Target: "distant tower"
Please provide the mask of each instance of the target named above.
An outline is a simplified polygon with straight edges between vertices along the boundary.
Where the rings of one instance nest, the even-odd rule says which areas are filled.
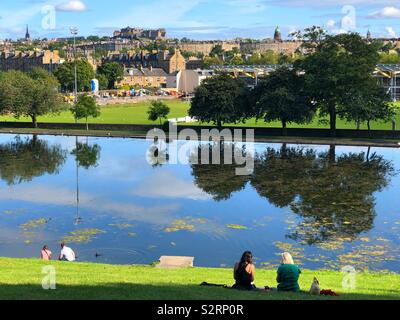
[[[367,35],[367,40],[370,41],[372,40],[372,35],[370,31],[371,30],[368,30]]]
[[[280,27],[276,27],[274,35],[274,40],[278,42],[282,42],[282,37],[281,32],[279,28]]]
[[[27,24],[26,29],[25,40],[30,41],[28,40],[32,40],[31,39],[28,26]]]

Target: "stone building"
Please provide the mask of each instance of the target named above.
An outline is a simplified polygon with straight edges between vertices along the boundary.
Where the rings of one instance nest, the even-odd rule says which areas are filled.
[[[240,48],[240,44],[237,42],[231,41],[233,42],[225,41],[192,41],[194,42],[190,42],[180,43],[179,46],[181,50],[181,51],[190,52],[197,54],[202,54],[207,57],[215,46],[220,45],[224,51],[230,51],[234,49],[232,48]]]
[[[287,40],[285,41],[277,41],[269,39],[263,41],[251,42],[241,42],[240,47],[242,53],[257,53],[261,54],[271,50],[276,53],[291,56],[296,53],[296,51],[302,46],[302,41]]]
[[[59,64],[63,63],[63,61],[60,57],[58,51],[53,51],[45,50],[47,51],[23,52],[2,52],[0,56],[0,71],[18,70],[21,71],[26,72],[30,71],[33,67],[39,67],[51,72],[55,70]]]
[[[175,52],[171,53],[168,51],[163,51],[156,53],[146,53],[142,51],[141,53],[121,53],[109,54],[108,57],[104,58],[102,62],[104,63],[111,62],[118,62],[126,68],[137,68],[141,67],[146,68],[150,67],[163,69],[167,73],[173,73],[177,71],[186,69],[186,61],[185,59],[179,50],[175,50]]]
[[[154,40],[165,40],[166,38],[166,30],[164,29],[144,30],[146,29],[136,28],[127,27],[113,33],[114,38],[129,39],[138,39],[142,38]]]
[[[179,49],[176,49],[174,53],[170,53],[169,51],[163,51],[157,54],[157,67],[164,69],[168,74],[173,73],[177,71],[185,70],[186,68],[186,61]]]
[[[126,68],[124,71],[124,75],[123,79],[116,85],[120,86],[141,87],[166,88],[167,74],[163,69],[159,68],[154,68],[150,65],[147,69],[140,66],[137,68]]]

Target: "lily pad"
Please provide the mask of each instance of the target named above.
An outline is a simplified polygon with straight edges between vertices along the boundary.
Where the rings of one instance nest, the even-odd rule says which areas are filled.
[[[93,228],[86,228],[88,229],[83,229],[72,232],[70,232],[70,235],[63,238],[63,242],[70,243],[85,243],[90,242],[93,236],[100,234],[105,232],[101,230]]]
[[[234,224],[227,224],[226,227],[231,229],[240,230],[245,230],[249,228],[247,227],[242,225]]]

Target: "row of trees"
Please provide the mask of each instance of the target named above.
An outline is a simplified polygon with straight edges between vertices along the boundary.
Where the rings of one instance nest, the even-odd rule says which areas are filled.
[[[99,79],[100,89],[114,89],[117,83],[123,79],[123,73],[124,71],[123,66],[116,62],[109,62],[105,63],[99,67],[96,74],[93,68],[88,61],[84,59],[80,59],[75,62],[67,62],[60,65],[55,72],[55,76],[62,85],[62,91],[74,91],[75,79],[75,64],[76,62],[77,74],[77,86],[78,92],[86,92],[90,90],[90,81],[95,78]]]
[[[237,123],[253,117],[269,122],[274,121],[281,121],[284,132],[288,123],[309,123],[317,113],[321,116],[329,116],[332,135],[335,135],[337,118],[353,121],[358,124],[367,123],[369,130],[371,121],[379,120],[388,121],[394,118],[395,112],[390,102],[390,98],[385,92],[374,76],[373,72],[380,57],[379,52],[380,48],[377,43],[369,43],[358,34],[354,33],[331,36],[326,34],[318,26],[306,30],[296,36],[305,40],[304,51],[308,53],[301,59],[296,61],[292,67],[282,66],[260,81],[254,89],[249,89],[246,84],[228,74],[222,74],[216,77],[207,79],[196,90],[189,113],[193,117],[205,122],[212,122],[220,126],[224,123]]]

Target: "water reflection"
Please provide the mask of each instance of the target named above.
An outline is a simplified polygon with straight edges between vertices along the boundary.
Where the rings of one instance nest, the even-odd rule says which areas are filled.
[[[98,166],[98,162],[100,158],[101,147],[97,144],[89,145],[88,141],[84,142],[78,142],[78,138],[76,141],[76,145],[74,149],[70,154],[74,155],[76,160],[79,167],[82,167],[87,170],[91,168],[91,167],[95,167]]]
[[[229,199],[233,193],[243,190],[249,180],[249,176],[239,176],[235,173],[238,166],[235,160],[234,154],[236,152],[240,153],[244,158],[246,153],[245,150],[239,148],[234,145],[227,143],[220,144],[205,144],[199,145],[196,151],[191,153],[190,158],[192,173],[194,179],[194,183],[202,190],[207,193],[210,194],[215,201],[220,201]],[[220,159],[219,164],[213,164],[213,159]],[[225,152],[227,148],[230,152]]]
[[[51,136],[35,137],[0,135],[0,256],[37,257],[37,249],[45,243],[55,250],[60,239],[68,239],[83,261],[97,261],[113,263],[151,263],[163,255],[194,255],[198,266],[210,266],[231,265],[237,258],[237,254],[247,249],[254,250],[258,265],[273,266],[280,252],[288,250],[294,253],[296,260],[308,268],[339,267],[343,264],[398,271],[400,221],[398,216],[400,179],[395,173],[400,167],[400,155],[397,149],[323,146],[306,146],[279,144],[256,144],[255,150],[250,153],[240,145],[203,143],[193,143],[185,150],[186,163],[173,164],[163,142],[158,140],[152,157],[148,152],[151,141],[136,139],[55,137]],[[251,153],[256,168],[251,176],[238,176],[236,170],[240,166],[233,156],[236,150],[244,158]],[[221,158],[221,164],[211,164],[216,155]],[[207,153],[208,166],[199,157]]]
[[[6,143],[0,144],[0,178],[8,183],[8,185],[13,185],[31,181],[34,177],[39,177],[45,174],[57,174],[66,160],[67,156],[66,150],[62,149],[60,145],[49,145],[48,142],[40,139],[35,135],[31,138],[22,138],[17,136],[11,141]]]
[[[375,153],[368,152],[342,154],[336,157],[335,146],[331,146],[328,152],[318,153],[314,149],[294,148],[288,148],[284,144],[281,149],[277,150],[269,148],[264,154],[258,155],[256,162],[256,170],[251,182],[260,195],[279,207],[290,206],[291,210],[303,218],[303,220],[288,237],[309,244],[335,239],[343,239],[354,240],[363,232],[372,230],[376,214],[374,193],[380,191],[387,186],[394,173],[393,164]]]
[[[78,137],[76,137],[75,143],[75,147],[71,154],[75,156],[76,168],[76,214],[74,222],[75,225],[79,225],[82,221],[82,217],[80,215],[79,204],[80,206],[79,177],[79,168],[82,167],[87,170],[88,170],[92,167],[98,166],[98,162],[100,158],[100,153],[101,149],[99,144],[89,145],[87,137],[86,142],[78,142]]]

